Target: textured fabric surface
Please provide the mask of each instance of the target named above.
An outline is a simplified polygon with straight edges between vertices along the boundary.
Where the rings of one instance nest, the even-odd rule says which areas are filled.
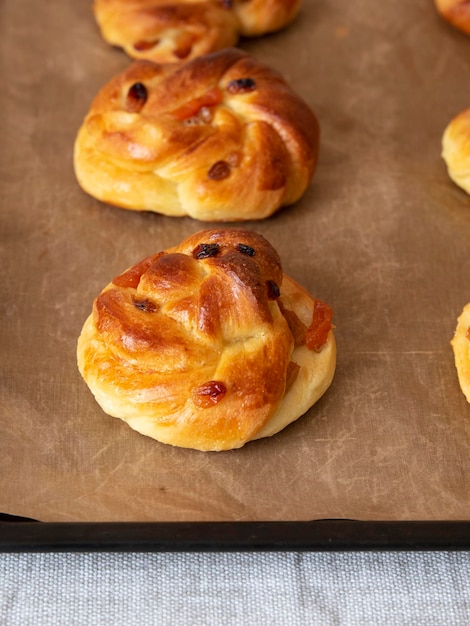
[[[0,554],[0,622],[1,626],[55,625],[79,626],[136,625],[272,625],[365,625],[369,624],[406,625],[462,625],[470,623],[470,552],[430,553],[301,553],[115,554]]]

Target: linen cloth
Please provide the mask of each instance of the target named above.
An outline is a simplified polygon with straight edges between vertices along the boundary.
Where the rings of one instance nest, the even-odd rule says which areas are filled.
[[[76,626],[139,625],[189,626],[210,625],[276,625],[305,626],[310,624],[363,626],[368,624],[405,625],[462,625],[470,623],[470,552],[378,552],[324,553],[110,553],[0,554],[0,622],[1,626],[58,625]]]

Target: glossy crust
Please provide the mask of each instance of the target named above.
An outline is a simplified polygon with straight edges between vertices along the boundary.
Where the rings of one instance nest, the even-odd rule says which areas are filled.
[[[315,115],[301,98],[295,94],[280,74],[239,50],[229,49],[199,58],[183,66],[159,65],[144,61],[135,62],[128,70],[114,78],[97,96],[76,138],[74,156],[75,170],[79,183],[85,191],[102,201],[128,209],[147,210],[174,216],[188,215],[203,222],[265,219],[282,206],[291,204],[301,197],[312,179],[317,162],[319,130]]]
[[[468,402],[470,402],[470,302],[464,308],[458,319],[455,333],[451,343],[454,353],[455,362],[460,386]]]
[[[468,193],[470,193],[470,109],[467,109],[452,120],[444,131],[442,142],[442,156],[447,166],[448,172],[451,179]]]
[[[94,13],[103,38],[110,44],[123,48],[130,57],[137,59],[146,59],[161,63],[185,62],[198,56],[236,45],[240,36],[259,36],[279,30],[291,22],[299,10],[300,0],[98,0],[94,1]]]
[[[458,29],[470,35],[470,0],[435,0],[436,7],[441,16],[448,22]]]
[[[298,284],[283,273],[277,253],[262,236],[253,232],[234,229],[202,231],[191,236],[177,246],[150,257],[115,278],[95,300],[92,313],[84,324],[77,348],[79,370],[104,411],[127,422],[134,430],[168,444],[202,450],[224,450],[241,447],[250,440],[273,435],[306,412],[328,388],[333,378],[336,360],[335,342],[331,322],[331,309],[313,298]]]

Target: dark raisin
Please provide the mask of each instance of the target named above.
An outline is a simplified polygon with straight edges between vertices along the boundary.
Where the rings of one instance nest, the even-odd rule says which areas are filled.
[[[209,244],[201,243],[193,250],[192,254],[194,258],[199,260],[217,255],[219,252],[220,248],[219,244],[213,243],[214,244]]]
[[[209,381],[194,389],[192,396],[195,404],[202,408],[209,408],[220,402],[226,394],[227,390],[225,384],[219,381]]]
[[[218,181],[226,178],[230,176],[231,170],[230,165],[226,162],[221,160],[215,163],[211,167],[208,172],[208,177],[212,180]]]
[[[151,301],[147,299],[137,300],[139,299],[134,299],[133,302],[134,306],[140,310],[144,311],[145,312],[156,312],[157,308],[156,304]]]
[[[252,247],[242,243],[240,243],[236,245],[236,249],[240,252],[249,256],[252,257],[255,255],[255,251]]]
[[[227,91],[231,94],[239,94],[253,92],[256,88],[256,83],[254,79],[250,78],[241,78],[230,81],[227,86]]]
[[[233,5],[233,1],[231,0],[221,0],[222,7],[225,9],[231,9]]]
[[[138,82],[130,87],[127,95],[126,104],[127,109],[131,112],[137,112],[141,110],[147,100],[148,96],[147,88],[142,83]]]
[[[266,284],[267,284],[268,294],[268,298],[273,300],[278,298],[280,295],[280,291],[279,287],[276,282],[272,280],[268,280]]]

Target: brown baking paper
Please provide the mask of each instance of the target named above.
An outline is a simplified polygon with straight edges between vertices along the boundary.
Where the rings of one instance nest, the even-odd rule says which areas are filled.
[[[458,314],[470,297],[470,198],[450,181],[440,154],[441,134],[452,117],[470,105],[470,39],[441,21],[429,0],[387,3],[370,0],[306,0],[296,21],[284,31],[260,39],[240,42],[241,47],[280,71],[317,114],[321,127],[321,153],[314,181],[302,201],[267,220],[247,224],[270,240],[283,258],[284,270],[334,309],[338,355],[336,378],[325,396],[302,418],[273,438],[254,442],[237,451],[206,453],[169,447],[135,433],[125,423],[104,414],[77,373],[75,343],[95,297],[111,278],[144,257],[174,244],[208,225],[196,221],[122,210],[102,204],[79,190],[72,168],[72,146],[79,126],[99,88],[131,62],[124,54],[101,40],[88,0],[50,0],[44,4],[26,0],[4,0],[0,9],[1,115],[1,333],[0,511],[47,521],[304,520],[335,517],[368,520],[439,520],[470,519],[470,408],[459,388],[450,345]]]

